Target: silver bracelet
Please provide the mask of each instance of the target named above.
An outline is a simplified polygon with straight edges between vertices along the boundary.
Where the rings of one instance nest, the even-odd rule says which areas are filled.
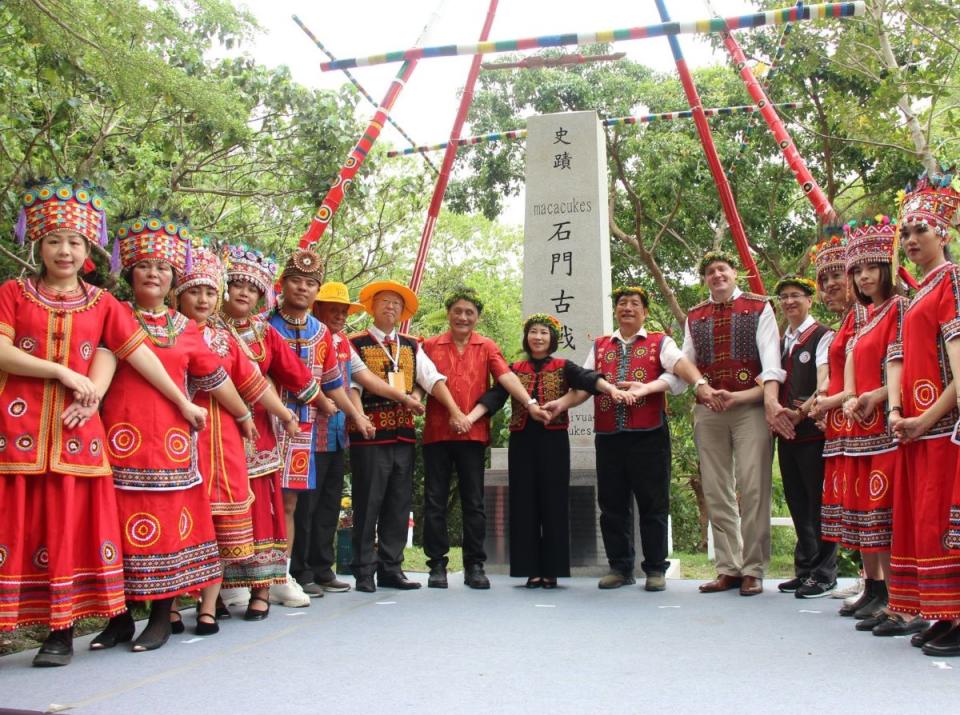
[[[238,424],[245,422],[253,418],[253,414],[248,410],[246,414],[240,417],[235,417],[235,422]]]

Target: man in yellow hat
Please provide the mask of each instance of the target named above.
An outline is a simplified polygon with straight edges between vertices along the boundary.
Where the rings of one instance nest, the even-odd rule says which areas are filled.
[[[321,596],[326,592],[344,592],[350,589],[349,584],[336,578],[334,543],[343,491],[345,450],[349,443],[346,414],[340,411],[332,415],[318,414],[314,424],[314,463],[316,474],[316,487],[302,494],[297,503],[291,565],[291,572],[309,596]],[[348,316],[364,310],[363,305],[351,302],[347,286],[339,282],[327,282],[320,287],[313,304],[313,315],[329,329],[340,371],[346,385],[357,382],[363,389],[399,403],[421,415],[425,409],[417,399],[391,386],[368,370],[343,332]],[[348,390],[358,413],[363,411],[358,391]]]
[[[350,453],[353,479],[353,571],[358,591],[375,592],[374,572],[379,586],[406,589],[420,588],[421,584],[406,577],[401,568],[411,502],[416,437],[413,411],[403,403],[376,395],[364,389],[361,398],[364,411],[371,419],[376,430],[373,439],[352,441]],[[467,424],[466,418],[447,389],[445,378],[422,350],[417,338],[397,332],[397,325],[412,317],[418,309],[418,297],[407,287],[394,280],[372,282],[360,291],[359,301],[373,318],[373,324],[368,330],[351,336],[350,341],[369,371],[406,395],[412,395],[417,385],[448,409],[452,418]],[[362,386],[354,380],[351,386],[359,390]]]

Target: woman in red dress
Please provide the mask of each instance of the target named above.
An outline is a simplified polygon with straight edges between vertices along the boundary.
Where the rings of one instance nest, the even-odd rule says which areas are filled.
[[[225,566],[252,558],[254,551],[251,506],[254,500],[248,477],[244,443],[240,430],[230,414],[208,391],[198,391],[194,396],[194,402],[208,410],[209,427],[199,434],[199,468],[210,504],[221,562]],[[200,326],[205,343],[222,360],[222,364],[248,406],[262,401],[268,412],[294,434],[299,432],[297,416],[285,407],[274,390],[251,361],[244,355],[235,339],[215,316],[223,286],[223,266],[215,253],[205,248],[193,248],[192,269],[176,287],[177,309]],[[215,609],[220,584],[216,583],[204,588],[198,610],[196,634],[209,635],[218,632]],[[172,632],[182,632],[183,624],[174,610]],[[217,611],[221,617],[229,617],[229,612],[222,605]]]
[[[846,240],[837,229],[832,236],[815,247],[812,254],[815,265],[819,293],[827,309],[843,317],[830,345],[828,355],[828,381],[820,385],[815,405],[810,415],[823,424],[825,434],[824,455],[824,476],[821,515],[823,541],[842,542],[843,506],[842,489],[847,480],[847,458],[844,454],[846,438],[853,425],[843,414],[842,403],[845,397],[844,384],[844,372],[847,344],[866,323],[867,311],[865,306],[855,299],[849,286],[846,270]],[[872,596],[865,590],[852,604],[841,607],[840,615],[851,616]]]
[[[894,519],[889,610],[895,613],[891,618],[903,622],[904,616],[935,620],[935,625],[911,638],[912,645],[922,647],[925,654],[941,657],[960,655],[960,542],[956,537],[958,448],[954,431],[958,416],[955,376],[960,370],[960,273],[948,259],[946,245],[956,224],[960,202],[957,180],[947,174],[933,178],[922,177],[915,191],[907,194],[901,206],[900,230],[902,244],[908,258],[921,270],[922,282],[903,318],[902,371],[890,383],[892,429],[903,445],[894,498]]]
[[[150,622],[134,643],[134,652],[160,648],[171,635],[170,614],[173,598],[218,583],[223,576],[208,499],[197,464],[197,436],[186,422],[133,371],[120,364],[103,403],[103,418],[107,431],[107,450],[113,469],[122,532],[125,588],[128,601],[151,602]],[[134,301],[126,307],[147,334],[149,346],[184,393],[193,390],[210,392],[233,417],[244,436],[252,439],[255,434],[249,412],[217,357],[206,345],[197,324],[163,304],[175,281],[190,270],[191,237],[187,225],[152,216],[135,219],[117,229],[117,242],[125,280],[133,287]],[[134,623],[128,611],[114,619],[90,646],[95,649],[112,647],[133,637]]]
[[[886,413],[888,362],[891,358],[890,346],[898,344],[906,300],[896,292],[892,262],[896,228],[887,216],[848,225],[847,268],[857,300],[868,307],[868,321],[848,343],[844,377],[843,415],[853,423],[843,448],[847,459],[846,479],[841,482],[842,504],[840,543],[846,548],[860,551],[865,575],[864,602],[852,615],[860,621],[855,628],[862,631],[879,629],[876,635],[884,635],[888,625],[880,626],[882,610],[887,604],[887,583],[892,522],[892,483],[897,462],[897,445],[887,427]]]
[[[66,665],[72,657],[73,623],[78,619],[97,616],[111,617],[125,611],[121,535],[103,424],[96,410],[97,388],[87,376],[97,347],[102,345],[157,387],[170,402],[160,399],[193,424],[202,424],[205,414],[181,393],[144,342],[146,336],[126,310],[107,292],[84,283],[79,276],[93,241],[105,240],[105,213],[97,188],[63,179],[28,189],[17,228],[18,239],[29,238],[39,249],[42,265],[38,276],[8,281],[0,287],[0,496],[4,516],[0,521],[0,631],[31,624],[49,624],[50,633],[33,662],[38,666]]]
[[[312,373],[273,327],[256,315],[257,304],[266,297],[267,307],[272,307],[276,263],[255,250],[232,246],[227,251],[227,295],[221,314],[224,324],[248,358],[254,362],[264,376],[296,395],[299,403],[308,404],[320,395],[320,388]],[[269,613],[270,585],[285,586],[288,582],[285,514],[280,471],[282,464],[271,419],[263,405],[257,403],[254,407],[254,422],[259,436],[246,457],[251,488],[255,496],[252,511],[254,539],[254,555],[245,561],[228,564],[224,574],[224,588],[251,588],[251,596],[244,618],[248,620],[263,620]]]

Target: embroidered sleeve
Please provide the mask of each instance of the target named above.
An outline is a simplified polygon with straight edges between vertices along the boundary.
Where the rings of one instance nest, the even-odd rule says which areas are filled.
[[[945,284],[941,293],[941,299],[938,306],[939,312],[938,318],[941,325],[941,331],[944,341],[948,342],[960,336],[960,272],[954,267],[948,267],[949,275],[945,277]]]
[[[102,298],[106,313],[104,318],[101,341],[120,360],[125,359],[141,345],[148,336],[136,322],[130,310],[123,305],[110,294],[105,294]]]
[[[891,323],[891,340],[887,347],[886,362],[897,361],[903,361],[903,355],[902,330],[903,325],[904,303],[904,299],[899,299],[892,308],[894,315],[890,317]]]
[[[217,366],[215,370],[208,374],[199,376],[191,374],[189,377],[189,383],[191,392],[202,391],[211,391],[216,389],[225,383],[230,378],[223,366]]]
[[[17,280],[9,280],[0,287],[0,335],[7,337],[12,341],[15,339],[15,327],[17,299],[20,292],[20,288]]]
[[[239,394],[249,404],[255,403],[261,398],[268,388],[269,384],[254,364],[244,355],[235,341],[230,340],[231,377]]]
[[[341,373],[331,331],[324,328],[322,337],[317,347],[318,352],[317,356],[318,366],[321,370],[321,386],[323,390],[332,390],[345,385]]]

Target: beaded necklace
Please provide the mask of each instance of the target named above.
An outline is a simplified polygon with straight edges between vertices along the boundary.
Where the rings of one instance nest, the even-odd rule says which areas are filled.
[[[143,308],[133,303],[133,312],[138,322],[148,337],[155,346],[162,348],[169,348],[176,344],[176,333],[172,319],[168,310],[163,306],[159,309],[155,310]],[[165,324],[162,326],[156,326],[145,321],[143,315],[149,315],[154,317],[158,317],[162,315],[165,319]],[[162,327],[165,333],[165,339],[155,335],[156,329]]]
[[[222,316],[224,324],[233,337],[235,338],[241,349],[247,357],[257,363],[263,362],[266,357],[265,341],[262,332],[259,335],[252,322],[248,318],[244,319],[235,319],[224,314]],[[255,354],[246,340],[238,331],[238,327],[245,330],[249,327],[249,331],[253,338],[252,343],[256,344],[259,348],[259,355]]]

